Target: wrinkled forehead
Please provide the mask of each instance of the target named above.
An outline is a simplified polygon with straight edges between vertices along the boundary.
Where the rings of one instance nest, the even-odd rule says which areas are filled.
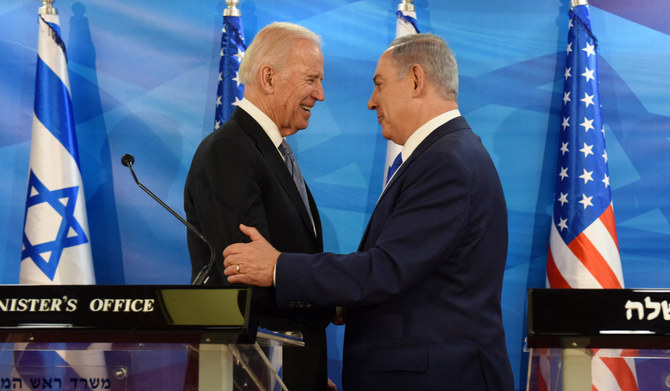
[[[318,44],[308,40],[299,40],[293,45],[289,54],[286,60],[290,68],[299,68],[303,69],[308,68],[313,69],[318,68],[323,72],[324,61],[322,52]]]
[[[379,76],[383,76],[394,75],[397,73],[397,66],[396,61],[392,58],[392,53],[388,48],[379,58],[377,63],[377,67],[375,71],[375,77]]]
[[[300,55],[317,57],[322,59],[323,57],[320,45],[313,41],[306,39],[296,39],[291,46],[289,53],[289,57],[300,56]]]

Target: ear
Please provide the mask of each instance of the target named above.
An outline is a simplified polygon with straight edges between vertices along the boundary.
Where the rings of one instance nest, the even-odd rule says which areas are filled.
[[[261,87],[266,94],[272,94],[274,91],[276,80],[277,75],[275,71],[271,65],[265,65],[260,68],[260,75]]]
[[[426,87],[426,75],[421,66],[417,64],[413,64],[408,72],[411,79],[413,88],[412,93],[412,97],[417,97],[421,95]]]

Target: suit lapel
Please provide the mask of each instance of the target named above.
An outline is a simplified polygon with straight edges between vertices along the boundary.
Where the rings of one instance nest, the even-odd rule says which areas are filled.
[[[432,144],[446,135],[454,131],[461,129],[470,129],[464,117],[459,116],[440,126],[428,135],[417,147],[412,153],[407,161],[404,162],[396,172],[389,182],[384,188],[378,200],[359,245],[359,251],[364,248],[371,223],[383,198],[390,192],[395,185],[404,172],[408,170],[412,163],[418,159]]]
[[[298,211],[302,220],[315,239],[316,237],[311,221],[301,197],[293,179],[286,166],[284,161],[279,152],[263,129],[250,115],[240,108],[236,108],[230,117],[238,122],[242,128],[255,142],[258,148],[281,185]],[[314,219],[314,225],[317,226],[318,217],[314,217],[318,215],[316,208],[312,208],[312,214]],[[307,189],[310,199],[312,194]]]

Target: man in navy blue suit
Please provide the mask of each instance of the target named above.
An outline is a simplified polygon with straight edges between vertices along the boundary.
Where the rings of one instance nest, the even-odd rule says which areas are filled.
[[[402,146],[399,166],[384,188],[361,241],[358,252],[342,255],[329,253],[305,254],[278,252],[252,227],[240,226],[252,243],[231,245],[224,250],[224,267],[229,282],[276,287],[277,305],[281,308],[340,306],[346,308],[346,327],[343,357],[343,390],[425,390],[513,391],[513,377],[507,354],[501,312],[501,290],[507,250],[507,210],[499,177],[490,156],[459,112],[457,102],[458,76],[455,58],[443,40],[431,34],[418,34],[397,38],[380,57],[373,79],[375,87],[367,107],[376,112],[384,137]]]

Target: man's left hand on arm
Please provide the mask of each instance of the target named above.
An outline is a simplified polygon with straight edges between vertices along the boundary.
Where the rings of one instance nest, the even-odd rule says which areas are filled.
[[[246,226],[241,223],[240,228],[241,232],[250,237],[251,243],[237,243],[230,245],[224,249],[223,253],[224,259],[224,273],[228,278],[228,282],[268,287],[273,285],[273,277],[275,265],[280,254],[255,228]]]

